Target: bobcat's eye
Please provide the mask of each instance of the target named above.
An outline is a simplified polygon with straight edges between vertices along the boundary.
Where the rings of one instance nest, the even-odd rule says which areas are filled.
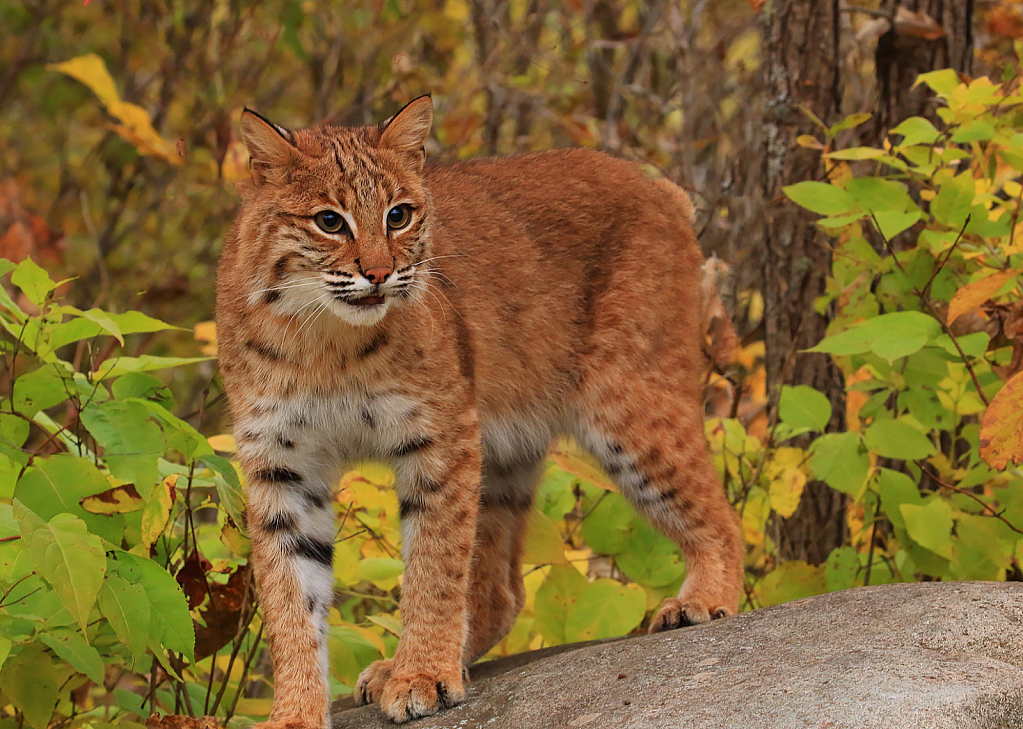
[[[328,210],[317,213],[314,217],[316,223],[324,232],[331,233],[336,233],[342,230],[345,225],[345,220],[339,213]]]
[[[411,209],[409,205],[405,204],[401,204],[392,208],[388,213],[386,218],[388,227],[393,230],[398,230],[407,226],[411,219]]]

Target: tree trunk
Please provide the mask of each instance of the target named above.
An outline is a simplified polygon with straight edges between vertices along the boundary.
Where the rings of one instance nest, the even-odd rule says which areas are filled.
[[[900,6],[912,12],[926,16],[938,24],[942,37],[931,38],[908,29],[900,33],[898,25],[891,27],[879,38],[875,58],[878,99],[878,112],[875,118],[875,136],[878,141],[892,128],[910,116],[931,116],[933,96],[925,86],[912,87],[918,75],[935,69],[952,68],[964,73],[972,72],[973,48],[973,35],[972,28],[974,0],[898,0],[887,0],[883,9],[892,18]]]
[[[774,406],[782,384],[807,384],[828,396],[833,410],[829,431],[845,429],[845,395],[843,375],[828,355],[801,353],[824,337],[827,319],[814,311],[813,303],[824,291],[826,277],[831,267],[830,247],[813,223],[815,217],[786,200],[782,186],[820,178],[821,160],[817,151],[800,147],[794,142],[800,134],[819,134],[819,129],[798,107],[806,108],[828,125],[842,119],[841,21],[839,0],[776,0],[765,7],[763,81],[769,93],[762,130],[763,163],[761,185],[766,206],[764,298],[767,382]],[[846,540],[845,505],[843,495],[816,481],[806,485],[799,508],[792,516],[776,525],[779,554],[782,559],[802,559],[817,565]]]
[[[769,94],[762,129],[763,166],[760,180],[766,206],[764,283],[767,381],[774,406],[782,384],[806,384],[826,394],[834,408],[828,431],[846,429],[844,376],[827,355],[802,353],[823,338],[828,319],[815,311],[813,301],[822,294],[831,265],[830,246],[812,222],[816,218],[787,201],[781,187],[801,181],[819,179],[823,170],[818,152],[800,147],[794,141],[801,134],[819,135],[819,129],[798,108],[802,106],[830,126],[845,116],[842,101],[845,74],[858,71],[843,68],[841,4],[839,0],[774,0],[765,7],[763,82]],[[895,25],[879,38],[876,54],[877,107],[873,127],[865,144],[879,143],[889,129],[907,117],[931,112],[931,97],[924,87],[912,88],[918,74],[947,66],[969,73],[973,56],[972,20],[974,0],[885,0],[882,10],[894,19],[899,4],[911,12],[924,14],[940,25],[940,32],[917,34]],[[774,526],[780,557],[819,564],[846,539],[845,497],[821,483],[810,482],[794,515]]]

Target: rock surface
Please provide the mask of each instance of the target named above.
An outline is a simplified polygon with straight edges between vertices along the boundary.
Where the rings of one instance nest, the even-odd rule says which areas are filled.
[[[788,729],[793,728],[864,729],[902,727],[917,729],[1023,729],[1023,583],[910,583],[869,587],[810,598],[679,631],[540,651],[475,666],[466,704],[408,724],[409,729],[533,729],[585,727],[589,729]],[[354,708],[349,700],[338,702],[333,729],[368,729],[392,727],[375,706]]]

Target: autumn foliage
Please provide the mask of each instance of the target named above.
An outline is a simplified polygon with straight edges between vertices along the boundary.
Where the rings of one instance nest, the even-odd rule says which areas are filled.
[[[117,4],[95,0],[87,4],[27,3],[0,8],[0,25],[19,34],[0,48],[11,72],[0,72],[0,275],[0,327],[0,729],[124,725],[197,726],[166,715],[213,716],[234,727],[248,726],[268,714],[272,675],[249,570],[243,498],[216,362],[212,269],[248,158],[235,129],[242,105],[256,106],[284,124],[367,123],[425,91],[433,91],[439,121],[428,152],[437,161],[566,145],[604,147],[693,188],[701,236],[743,338],[731,364],[708,368],[706,434],[728,495],[741,517],[747,548],[744,610],[865,584],[922,579],[1023,579],[1023,288],[1023,89],[1013,43],[1023,32],[1017,3],[988,3],[978,13],[978,77],[940,70],[920,77],[935,113],[902,121],[875,146],[858,145],[867,111],[797,139],[800,150],[820,155],[820,170],[767,203],[808,210],[834,254],[817,310],[831,315],[828,334],[810,350],[831,357],[845,377],[846,428],[834,431],[829,397],[801,384],[766,390],[763,300],[750,239],[732,240],[764,212],[748,200],[749,181],[735,178],[756,121],[760,0],[707,3],[558,3],[546,14],[529,2],[440,1],[412,17],[405,2],[317,2]],[[686,570],[676,547],[635,514],[607,476],[572,442],[553,443],[525,544],[525,610],[491,656],[643,630],[660,600],[677,592]],[[363,666],[394,651],[401,628],[398,600],[403,574],[397,500],[390,471],[368,462],[342,478],[337,495],[336,589],[329,634],[332,689],[345,694]],[[813,481],[844,495],[845,542],[818,565],[780,557],[779,532]],[[848,2],[851,57],[878,18],[879,2]],[[899,12],[897,32],[929,42],[942,39],[942,25],[926,14]]]

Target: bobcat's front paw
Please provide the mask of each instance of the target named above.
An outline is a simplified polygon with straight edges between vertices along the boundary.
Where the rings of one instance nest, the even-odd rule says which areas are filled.
[[[393,660],[389,659],[376,661],[361,672],[358,678],[354,694],[357,705],[362,705],[379,702],[384,690],[385,685],[391,677]]]
[[[664,603],[652,621],[649,630],[650,634],[704,623],[732,615],[732,611],[722,606],[713,607],[702,603],[702,601],[691,599],[684,602],[678,598],[669,598]]]
[[[463,686],[463,671],[457,668],[455,671],[432,674],[423,673],[393,676],[386,683],[380,703],[382,711],[393,721],[400,724],[413,719],[432,715],[443,709],[452,707],[463,702],[466,696]]]

